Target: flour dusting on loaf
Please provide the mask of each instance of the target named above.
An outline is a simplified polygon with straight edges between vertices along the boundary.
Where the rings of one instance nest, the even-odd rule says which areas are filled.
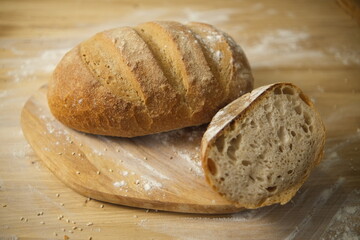
[[[215,115],[203,137],[201,151],[202,164],[207,180],[214,189],[227,199],[240,207],[255,208],[276,203],[284,204],[292,198],[308,177],[312,169],[320,162],[323,152],[325,133],[323,124],[313,105],[300,89],[291,84],[285,83],[277,83],[256,89],[234,101],[221,110]]]
[[[175,22],[158,21],[144,23],[134,27],[122,27],[101,32],[81,43],[65,55],[57,66],[49,83],[48,96],[48,102],[52,113],[62,123],[72,128],[89,133],[114,136],[131,137],[144,135],[208,123],[218,110],[240,96],[252,90],[253,86],[253,79],[248,61],[242,49],[230,36],[210,25],[202,23],[190,23],[185,25]]]

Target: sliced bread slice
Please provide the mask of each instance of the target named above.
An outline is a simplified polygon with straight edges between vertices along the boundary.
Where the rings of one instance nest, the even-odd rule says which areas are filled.
[[[234,101],[222,109],[215,115],[203,137],[201,147],[202,164],[207,181],[218,193],[239,207],[243,207],[251,209],[269,205],[276,203],[285,204],[293,197],[308,177],[312,169],[321,161],[325,139],[325,129],[321,119],[308,97],[297,87],[289,83],[278,83],[258,88]]]

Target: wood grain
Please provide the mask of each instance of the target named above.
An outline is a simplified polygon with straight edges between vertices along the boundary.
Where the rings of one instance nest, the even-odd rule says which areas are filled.
[[[360,29],[358,23],[347,14],[335,1],[308,0],[300,1],[210,1],[116,0],[103,1],[87,0],[74,1],[70,0],[55,1],[47,0],[1,0],[0,6],[0,239],[64,239],[65,235],[73,239],[143,239],[170,240],[249,239],[356,239],[360,234],[360,80]],[[47,168],[24,138],[20,124],[21,112],[27,100],[47,82],[56,64],[67,51],[83,40],[102,30],[125,25],[132,26],[142,22],[155,19],[159,20],[194,21],[207,22],[229,33],[243,48],[251,64],[255,80],[255,87],[280,81],[291,82],[300,87],[313,99],[324,121],[327,132],[324,160],[315,170],[292,202],[283,206],[277,205],[254,210],[247,210],[236,213],[208,215],[177,213],[140,209],[90,200],[65,185]]]
[[[199,157],[199,150],[201,138],[205,130],[204,126],[190,128],[164,133],[128,139],[100,136],[81,133],[66,127],[53,117],[48,106],[46,97],[47,87],[43,86],[27,102],[22,111],[21,122],[24,135],[37,154],[44,162],[47,167],[65,184],[86,197],[112,203],[151,209],[193,213],[224,213],[240,211],[221,197],[206,184]]]
[[[337,0],[337,2],[341,8],[343,8],[345,12],[346,12],[352,17],[360,24],[360,1],[358,0]]]

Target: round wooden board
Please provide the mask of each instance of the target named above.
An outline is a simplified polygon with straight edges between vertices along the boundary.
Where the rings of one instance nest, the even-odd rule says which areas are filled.
[[[48,107],[46,97],[47,87],[43,86],[27,102],[22,110],[21,123],[24,135],[34,150],[52,172],[63,182],[78,193],[91,198],[111,203],[144,208],[178,212],[199,213],[223,213],[236,212],[240,210],[219,196],[205,181],[199,158],[199,149],[201,138],[205,130],[205,127],[196,127],[129,139],[100,136],[82,133],[71,129],[63,125],[53,117]]]

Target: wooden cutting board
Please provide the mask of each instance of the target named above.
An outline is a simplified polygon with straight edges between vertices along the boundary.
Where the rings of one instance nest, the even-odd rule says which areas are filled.
[[[79,132],[66,127],[53,117],[48,107],[46,97],[47,87],[43,86],[26,103],[22,111],[21,122],[24,135],[32,147],[48,168],[64,183],[77,192],[87,197],[107,202],[143,208],[180,212],[199,213],[226,213],[240,211],[222,198],[207,185],[202,170],[199,157],[199,149],[201,138],[205,130],[205,126],[182,129],[170,132],[128,139],[93,135]]]

